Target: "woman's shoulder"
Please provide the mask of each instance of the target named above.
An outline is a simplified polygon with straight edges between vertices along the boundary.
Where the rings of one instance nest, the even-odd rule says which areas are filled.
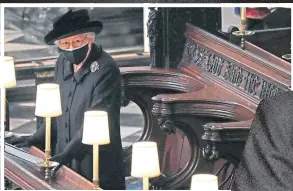
[[[293,110],[293,91],[289,90],[290,91],[284,92],[276,96],[273,96],[269,98],[266,98],[261,101],[259,106],[260,106],[264,109],[271,112],[272,111],[276,111],[289,112],[290,110],[290,114]],[[281,113],[280,114],[281,116]]]
[[[103,50],[102,49],[101,55],[97,61],[100,64],[101,70],[107,71],[111,70],[112,71],[120,71],[119,68],[119,67],[116,62],[110,54]]]

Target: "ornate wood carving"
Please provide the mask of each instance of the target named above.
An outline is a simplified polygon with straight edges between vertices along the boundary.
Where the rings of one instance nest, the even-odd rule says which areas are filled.
[[[236,65],[232,63],[228,63],[228,65],[226,67],[225,74],[224,72],[223,78],[230,83],[231,83],[237,86],[238,88],[241,84],[243,79],[243,75],[242,68],[235,66]]]
[[[262,87],[261,91],[260,96],[261,99],[266,98],[267,98],[278,95],[283,92],[283,90],[274,85],[270,83],[265,80],[262,79]]]
[[[205,158],[210,161],[214,161],[219,159],[219,153],[218,149],[217,149],[215,144],[211,143],[213,144],[207,144],[207,146],[206,147],[202,149],[202,151],[204,158]]]
[[[157,10],[154,8],[148,8],[150,9],[149,14],[147,25],[148,29],[148,35],[150,43],[151,44],[153,45],[154,44],[157,42],[158,34],[158,19]]]
[[[121,106],[126,107],[130,102],[131,101],[127,98],[126,89],[126,85],[125,78],[122,78],[121,81]]]
[[[155,22],[151,22],[156,24],[150,26],[155,26],[155,30],[152,30],[152,32],[156,30],[156,41],[151,48],[151,52],[154,52],[151,63],[156,62],[151,66],[159,67],[172,68],[176,68],[180,62],[182,55],[185,41],[184,36],[185,31],[186,27],[185,25],[186,21],[191,23],[197,26],[201,27],[210,32],[216,32],[220,25],[221,20],[219,16],[221,12],[221,8],[216,7],[212,8],[196,8],[198,9],[190,8],[157,8]],[[154,13],[155,9],[151,8]],[[152,21],[155,19],[152,16]],[[152,14],[153,16],[156,14]],[[151,43],[151,37],[150,40]]]
[[[158,10],[157,10],[154,8],[148,8],[150,9],[149,14],[147,25],[148,29],[148,33],[150,50],[150,65],[154,67],[157,67],[158,65],[158,60],[160,57],[159,47],[159,43],[160,27],[159,18],[160,16]]]
[[[258,88],[261,83],[261,81],[259,77],[249,72],[248,73],[246,77],[244,77],[244,80],[246,80],[244,90],[250,94],[252,95],[256,95],[256,88]]]
[[[218,54],[203,47],[193,42],[189,39],[190,40],[186,43],[182,62],[185,63],[190,63],[202,68],[205,71],[216,76],[222,80],[224,80],[238,88],[239,88],[251,95],[261,99],[269,97],[276,96],[288,90],[288,87],[277,86],[258,76],[254,73],[247,70],[242,67],[238,66],[235,61],[231,61],[222,57]]]

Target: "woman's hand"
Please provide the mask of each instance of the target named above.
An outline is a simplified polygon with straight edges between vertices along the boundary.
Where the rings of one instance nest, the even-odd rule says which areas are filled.
[[[13,136],[10,138],[8,138],[4,141],[6,142],[20,148],[25,147],[29,147],[35,145],[37,141],[36,140],[34,137],[35,136],[18,137],[20,136]]]
[[[52,161],[58,162],[60,164],[66,165],[71,159],[67,154],[63,153],[59,154],[58,154],[52,157],[51,160]]]

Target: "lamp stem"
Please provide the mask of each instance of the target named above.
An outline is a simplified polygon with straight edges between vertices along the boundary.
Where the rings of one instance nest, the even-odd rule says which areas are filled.
[[[245,33],[246,27],[246,9],[247,8],[243,7],[241,9],[241,27],[240,25],[241,29],[240,29],[243,34]]]
[[[94,189],[97,190],[99,189],[99,145],[95,144],[94,146],[93,144],[93,179]]]
[[[149,190],[149,178],[147,177],[143,177],[143,190]]]
[[[51,157],[50,154],[51,156],[51,148],[50,150],[51,142],[51,119],[50,117],[46,117],[46,137],[45,148],[46,158],[46,162],[50,162],[49,161]]]
[[[50,150],[51,142],[51,119],[50,117],[46,117],[45,122],[46,120],[46,131],[45,148],[45,164],[46,168],[45,171],[45,180],[47,180],[47,182],[50,178],[49,170],[51,154],[51,148]]]

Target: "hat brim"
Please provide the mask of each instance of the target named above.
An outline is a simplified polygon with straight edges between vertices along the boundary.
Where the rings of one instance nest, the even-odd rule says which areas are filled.
[[[73,27],[64,26],[56,28],[49,32],[44,38],[45,43],[48,45],[54,45],[55,41],[75,35],[85,33],[92,32],[96,34],[96,35],[102,32],[103,26],[102,22],[98,21],[90,21],[85,23],[84,23],[77,25],[76,25]]]

